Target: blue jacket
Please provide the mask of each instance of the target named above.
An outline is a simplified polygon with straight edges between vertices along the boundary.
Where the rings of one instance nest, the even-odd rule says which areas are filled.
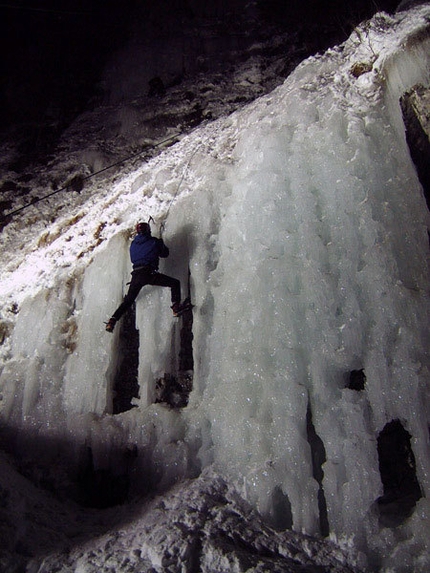
[[[154,270],[158,270],[159,262],[159,257],[164,258],[169,255],[169,250],[165,245],[162,239],[155,238],[150,235],[146,235],[138,234],[134,239],[130,247],[130,258],[134,268],[142,266],[149,266]]]

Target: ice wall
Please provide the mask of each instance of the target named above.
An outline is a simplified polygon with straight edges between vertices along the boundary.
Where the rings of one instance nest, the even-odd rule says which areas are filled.
[[[203,128],[145,166],[138,167],[113,186],[112,197],[103,198],[56,240],[33,254],[3,286],[4,313],[13,300],[19,300],[19,314],[9,318],[11,333],[2,349],[2,419],[7,425],[47,434],[66,434],[71,444],[91,444],[97,467],[119,466],[114,452],[137,444],[136,488],[165,487],[210,465],[242,489],[245,495],[273,524],[317,534],[321,531],[322,510],[309,435],[308,413],[324,450],[322,483],[330,532],[337,537],[352,537],[356,547],[382,561],[400,571],[402,554],[408,556],[407,568],[425,562],[428,519],[429,460],[426,405],[428,378],[428,212],[405,140],[398,97],[417,82],[429,85],[428,5],[394,19],[379,15],[356,32],[344,46],[304,62],[279,89],[229,117]],[[118,359],[117,338],[104,332],[103,324],[121,300],[128,277],[128,232],[139,219],[151,216],[165,223],[164,238],[172,253],[160,269],[187,282],[189,268],[194,308],[194,387],[188,408],[176,412],[153,402],[155,381],[164,373],[177,370],[178,326],[170,316],[168,291],[148,288],[137,302],[136,324],[140,333],[139,380],[141,395],[130,412],[111,416],[112,382]],[[378,466],[377,437],[386,424],[398,418],[411,436],[422,497],[410,519],[395,533],[379,525],[376,499],[384,493]],[[21,278],[38,256],[41,261],[57,261],[58,270],[48,265],[49,281],[40,280],[40,289]],[[364,369],[366,388],[359,392],[345,387],[350,371]],[[357,77],[350,72],[354,64],[365,62],[368,71]],[[103,220],[103,230],[88,233]]]

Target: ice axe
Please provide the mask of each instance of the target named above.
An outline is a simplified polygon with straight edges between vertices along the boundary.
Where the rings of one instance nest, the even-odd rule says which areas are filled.
[[[160,239],[162,236],[162,234],[164,230],[165,225],[164,221],[160,224],[159,231]],[[150,227],[151,221],[155,226],[156,224],[156,222],[152,216],[150,216],[148,220],[148,224]]]

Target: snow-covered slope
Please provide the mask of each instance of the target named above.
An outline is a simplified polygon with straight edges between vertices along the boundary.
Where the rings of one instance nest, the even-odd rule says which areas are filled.
[[[195,480],[182,483],[171,490],[167,495],[101,512],[80,509],[70,504],[59,503],[39,489],[29,484],[9,466],[2,457],[1,478],[3,491],[9,491],[0,508],[3,535],[0,553],[0,567],[2,572],[24,570],[64,573],[74,571],[96,572],[125,571],[153,572],[158,571],[197,571],[212,573],[216,571],[267,571],[312,573],[318,570],[333,573],[352,573],[353,567],[347,564],[346,553],[334,544],[291,532],[276,532],[266,525],[245,501],[224,480],[208,471]]]
[[[351,540],[352,553],[361,552],[359,563],[375,571],[426,571],[428,567],[429,488],[428,413],[428,209],[406,144],[399,97],[417,83],[429,86],[429,4],[393,17],[379,14],[361,26],[344,45],[302,63],[281,87],[237,112],[194,131],[147,163],[137,159],[108,183],[90,183],[79,205],[70,198],[68,216],[56,217],[58,196],[38,207],[47,227],[35,235],[28,212],[2,231],[1,334],[1,418],[16,452],[54,473],[59,464],[70,473],[81,464],[82,448],[91,449],[94,469],[127,479],[131,495],[164,491],[211,468],[217,488],[238,491],[273,527]],[[193,302],[193,387],[187,408],[175,409],[155,402],[157,380],[180,374],[180,323],[172,323],[166,290],[147,288],[137,301],[136,325],[139,330],[139,394],[131,410],[113,416],[114,382],[119,360],[119,330],[111,337],[102,325],[120,302],[129,276],[128,245],[135,223],[152,215],[172,253],[161,270],[181,279],[185,293],[189,281]],[[124,540],[127,556],[119,563],[122,529],[71,553],[60,570],[83,571],[109,566],[111,557],[117,571],[135,570],[140,555],[157,570],[163,570],[162,549],[142,553],[140,536],[161,516],[146,506]],[[211,549],[195,556],[183,529],[170,570],[199,570],[192,560],[197,558],[203,571],[270,570],[268,565],[240,559],[228,542],[226,552]],[[385,453],[381,435],[393,424],[411,438],[394,476],[416,474],[390,503],[383,495],[394,493],[380,465]],[[186,500],[188,495],[204,496],[199,479],[170,494]],[[347,388],[351,371],[364,373],[362,390]],[[49,556],[37,571],[51,571],[62,559]],[[389,519],[408,495],[410,499],[400,521]],[[159,533],[175,530],[168,512]],[[271,529],[270,547],[284,544]],[[106,544],[118,547],[112,554],[105,550]],[[134,458],[125,462],[125,453],[134,451]],[[290,570],[284,562],[274,570]]]

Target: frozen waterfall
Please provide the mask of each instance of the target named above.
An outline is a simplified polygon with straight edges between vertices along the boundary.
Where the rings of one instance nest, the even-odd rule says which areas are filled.
[[[429,337],[429,210],[407,144],[399,98],[417,84],[430,85],[429,4],[391,17],[379,14],[361,26],[343,46],[304,61],[280,88],[232,115],[198,129],[148,163],[135,166],[89,202],[88,207],[48,226],[44,233],[26,246],[16,245],[21,262],[7,265],[1,282],[1,420],[20,452],[73,465],[80,462],[84,446],[91,449],[94,466],[119,475],[124,469],[124,452],[137,452],[130,475],[130,492],[164,491],[182,479],[196,477],[208,466],[237,488],[273,527],[351,540],[351,545],[375,571],[424,571],[428,565],[430,466],[428,425]],[[151,217],[164,228],[163,238],[172,253],[160,270],[181,280],[184,294],[189,287],[193,302],[193,386],[187,407],[171,408],[155,400],[157,380],[180,374],[181,321],[172,320],[168,289],[145,287],[136,303],[136,326],[139,331],[138,370],[139,393],[128,411],[113,415],[114,379],[119,366],[120,328],[111,336],[102,325],[121,301],[129,278],[128,245],[136,221]],[[408,477],[409,513],[394,524],[380,499],[395,490],[381,474],[385,429],[397,429],[409,450],[400,461]],[[362,377],[359,389],[348,383],[353,372]],[[360,63],[361,73],[351,72]]]

